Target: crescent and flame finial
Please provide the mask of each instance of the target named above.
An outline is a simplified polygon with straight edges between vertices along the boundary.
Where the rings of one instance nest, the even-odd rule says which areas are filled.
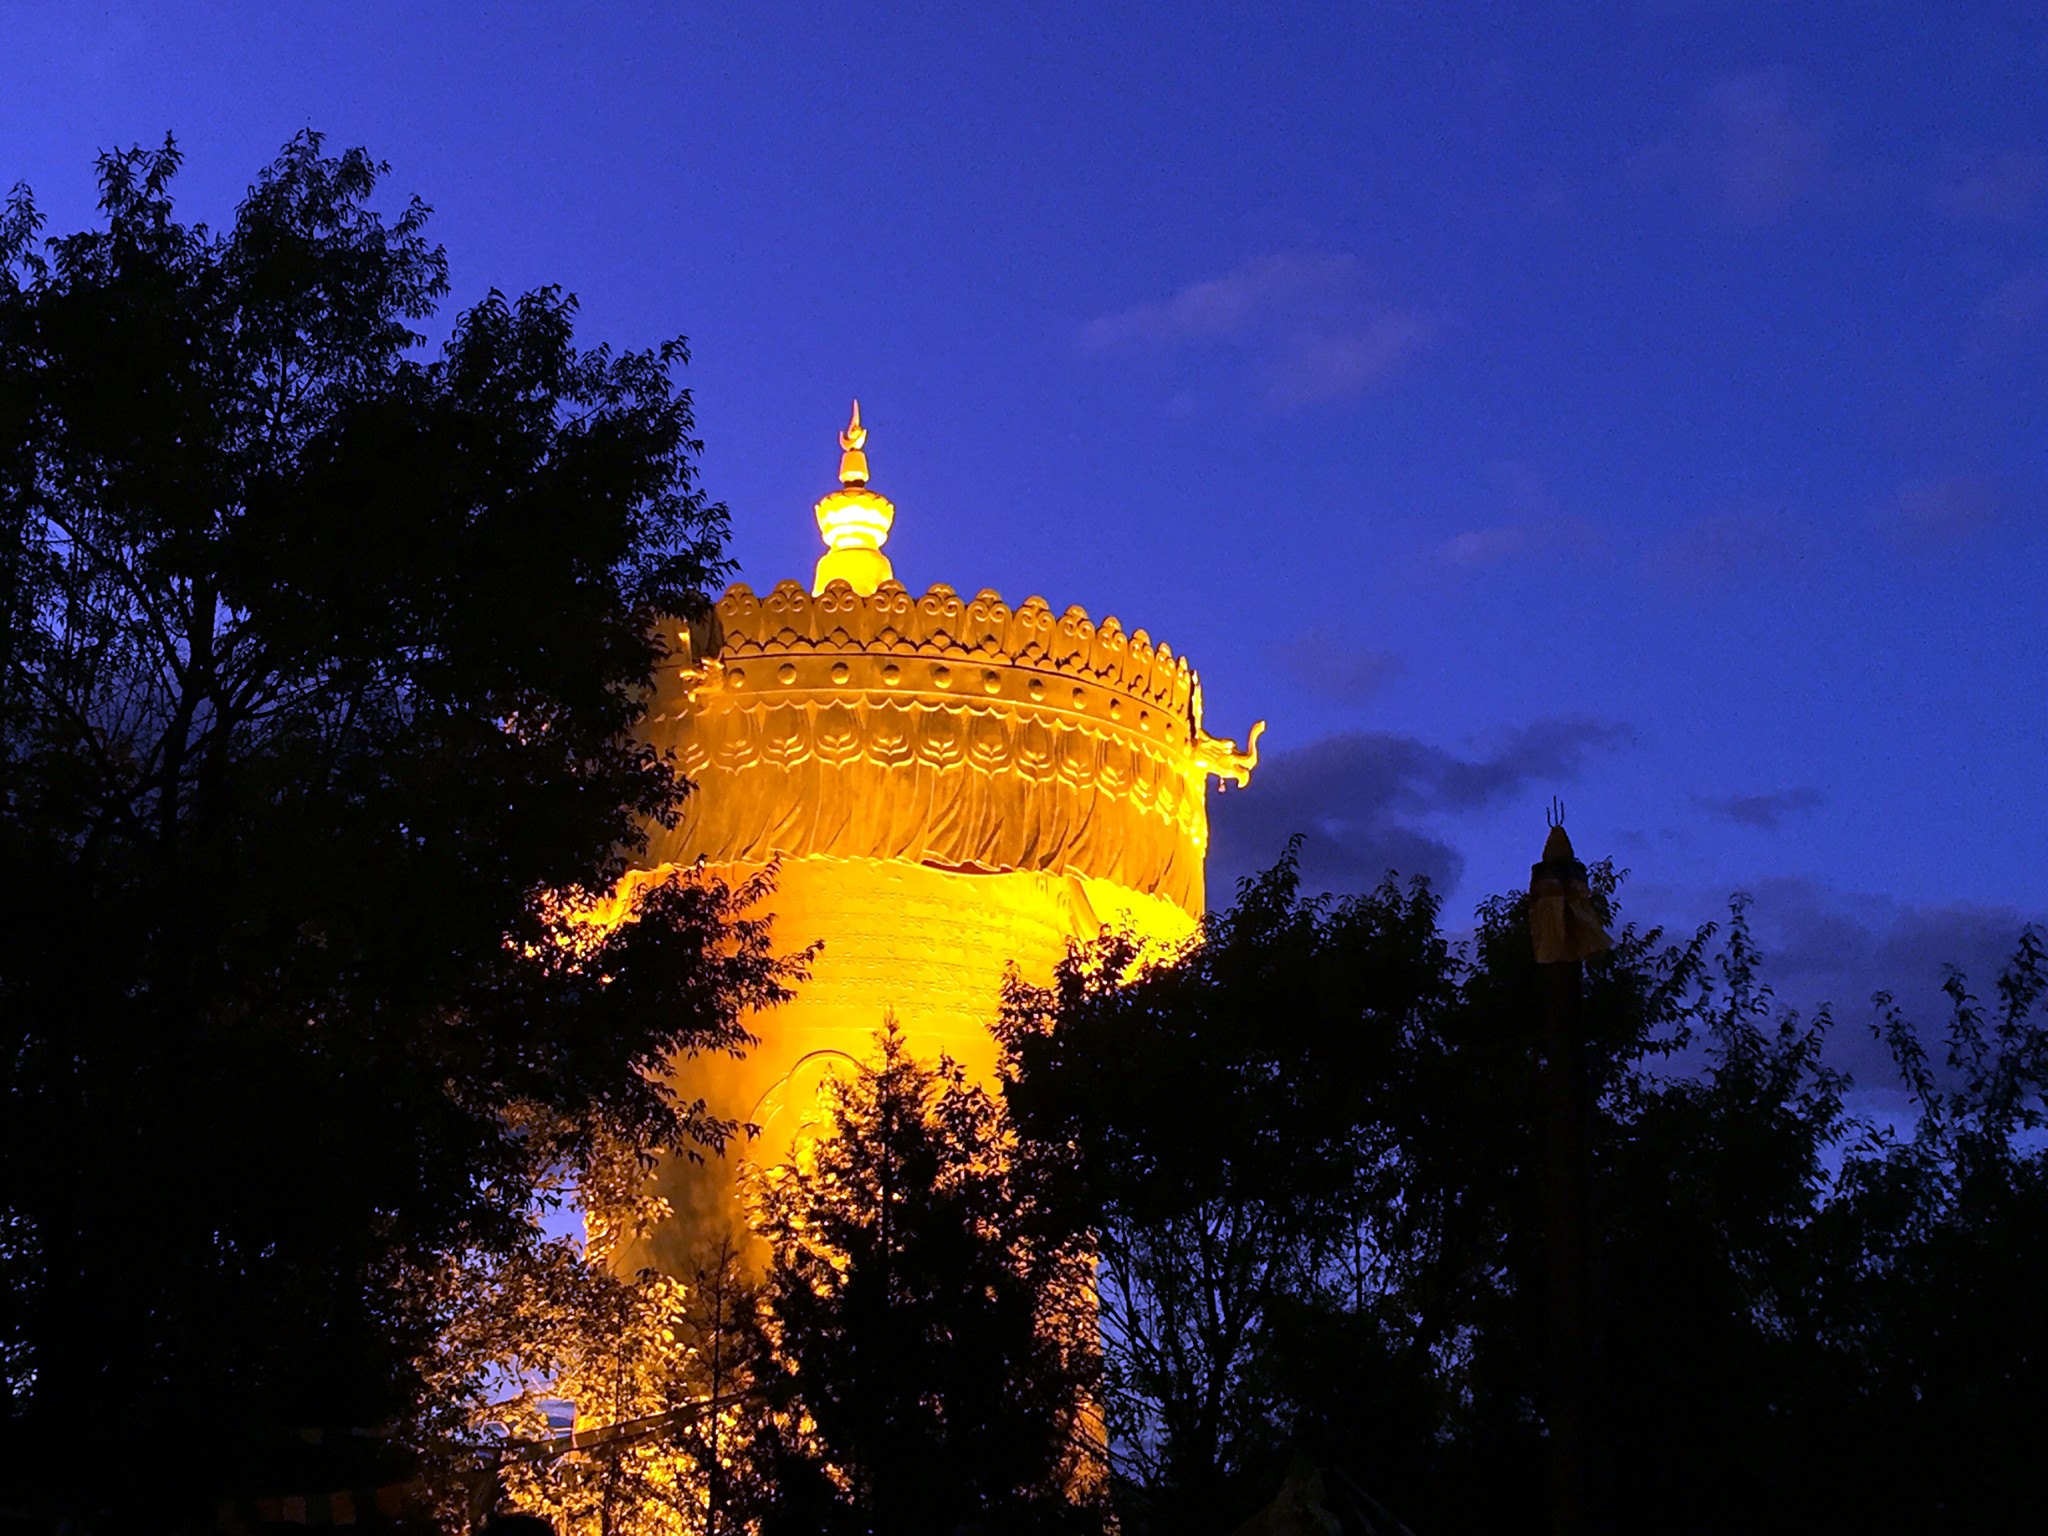
[[[866,486],[869,474],[864,448],[868,434],[861,422],[859,401],[856,397],[852,403],[850,424],[837,435],[842,452],[840,480],[843,487]]]
[[[818,526],[828,550],[816,567],[812,592],[821,595],[832,581],[845,581],[859,596],[871,595],[883,582],[893,578],[892,566],[882,550],[893,524],[894,504],[868,488],[869,468],[865,449],[868,433],[861,421],[858,398],[853,401],[850,423],[837,435],[842,454],[838,489],[822,498],[814,507]]]

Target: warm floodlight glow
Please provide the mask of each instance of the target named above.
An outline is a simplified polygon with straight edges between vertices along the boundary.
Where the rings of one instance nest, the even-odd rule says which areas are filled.
[[[857,595],[868,596],[893,577],[892,565],[881,551],[893,524],[894,506],[889,500],[868,489],[869,470],[865,449],[868,434],[860,419],[858,399],[853,402],[850,425],[838,435],[841,448],[840,487],[817,502],[814,513],[828,552],[818,561],[812,591],[821,595],[832,581],[845,581]]]
[[[856,406],[840,443],[840,488],[816,504],[827,548],[812,591],[787,581],[762,594],[734,585],[705,618],[673,638],[677,666],[649,718],[650,745],[672,758],[695,785],[676,827],[654,831],[649,865],[694,867],[737,883],[774,864],[774,942],[790,951],[823,941],[793,1001],[749,1022],[760,1042],[742,1057],[696,1056],[673,1066],[681,1099],[762,1130],[718,1159],[668,1161],[655,1179],[676,1220],[618,1256],[619,1266],[687,1273],[690,1253],[739,1223],[736,1166],[772,1167],[793,1156],[819,1104],[824,1063],[867,1060],[885,1014],[894,1014],[916,1058],[950,1055],[981,1083],[993,1083],[996,1050],[989,1031],[1008,966],[1033,983],[1047,982],[1070,942],[1116,924],[1156,955],[1192,936],[1203,908],[1209,780],[1243,783],[1256,763],[1257,731],[1244,749],[1202,729],[1200,684],[1187,660],[1145,633],[1034,597],[1013,608],[992,590],[965,597],[942,585],[915,595],[896,582],[882,550],[895,509],[868,487],[867,433]]]

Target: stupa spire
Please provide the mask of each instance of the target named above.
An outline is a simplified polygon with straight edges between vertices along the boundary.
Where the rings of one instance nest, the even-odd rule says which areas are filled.
[[[842,451],[840,480],[843,487],[851,488],[867,485],[869,474],[864,448],[868,433],[861,423],[858,397],[852,401],[850,425],[840,432],[838,438]]]
[[[883,582],[894,578],[891,563],[881,551],[893,524],[894,506],[889,500],[868,489],[869,470],[865,447],[869,433],[861,422],[858,398],[853,401],[850,423],[837,435],[842,454],[839,476],[840,488],[822,498],[815,506],[816,520],[827,549],[816,565],[813,594],[822,594],[832,581],[845,581],[858,595],[871,595]]]

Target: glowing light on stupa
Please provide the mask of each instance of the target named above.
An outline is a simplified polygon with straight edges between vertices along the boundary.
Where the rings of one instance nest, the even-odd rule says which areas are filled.
[[[735,1221],[732,1163],[739,1155],[767,1164],[784,1158],[834,1064],[866,1058],[885,1013],[894,1013],[918,1057],[947,1054],[987,1082],[996,1051],[987,1032],[1007,965],[1043,981],[1071,942],[1116,922],[1163,944],[1191,935],[1203,909],[1209,778],[1244,783],[1256,761],[1257,726],[1243,749],[1202,729],[1200,682],[1186,660],[1140,631],[1032,597],[1013,608],[991,589],[966,599],[942,584],[915,595],[896,580],[884,548],[896,508],[869,486],[868,437],[857,406],[840,439],[839,485],[814,507],[825,547],[810,590],[786,580],[764,594],[733,585],[705,621],[675,636],[676,661],[649,720],[653,745],[673,752],[696,787],[676,828],[656,836],[659,863],[705,865],[734,881],[780,863],[772,906],[779,945],[824,944],[795,1000],[752,1023],[761,1043],[743,1058],[693,1058],[674,1065],[678,1092],[763,1132],[727,1160],[671,1161],[656,1175],[677,1219],[620,1259],[681,1273],[694,1245]]]
[[[815,506],[815,516],[828,551],[818,560],[811,592],[822,595],[834,580],[845,581],[857,595],[869,596],[894,576],[890,561],[881,551],[894,523],[894,503],[868,489],[869,472],[865,451],[867,433],[860,420],[858,399],[852,405],[850,425],[838,435],[842,453],[839,489],[826,495]]]

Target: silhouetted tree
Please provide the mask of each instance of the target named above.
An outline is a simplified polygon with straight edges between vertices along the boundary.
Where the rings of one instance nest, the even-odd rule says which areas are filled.
[[[1963,1530],[2022,1531],[2038,1526],[2040,1497],[2035,1469],[2040,1427],[2048,1422],[2048,1299],[2038,1281],[2048,1263],[2048,1064],[2048,956],[2038,929],[2024,933],[1988,1005],[1953,968],[1945,978],[1951,1013],[1940,1035],[1942,1059],[1930,1063],[1921,1033],[1881,994],[1876,1028],[1897,1062],[1910,1107],[1903,1127],[1868,1120],[1855,1126],[1840,1170],[1813,1223],[1812,1293],[1799,1321],[1824,1349],[1790,1453],[1800,1477],[1784,1529],[1836,1520],[1877,1531]]]
[[[305,133],[263,172],[223,231],[181,221],[173,205],[174,146],[101,158],[103,227],[43,242],[24,190],[0,220],[0,974],[0,1228],[9,1502],[54,1514],[183,1507],[264,1476],[261,1446],[311,1428],[384,1426],[414,1409],[421,1353],[447,1318],[451,1255],[507,1256],[532,1244],[535,1191],[602,1140],[638,1149],[714,1130],[655,1080],[669,1052],[741,1046],[740,1011],[777,996],[779,967],[720,886],[673,877],[642,889],[622,925],[570,929],[564,910],[611,891],[653,823],[674,817],[686,784],[635,738],[665,641],[722,572],[723,512],[698,491],[682,343],[617,354],[574,344],[574,301],[552,289],[475,304],[430,355],[420,334],[448,285],[418,200],[383,218],[370,205],[383,167]]]
[[[1208,919],[1201,939],[1169,963],[1144,966],[1134,939],[1111,931],[1069,957],[1050,989],[1011,984],[997,1032],[1006,1051],[1005,1096],[1019,1136],[1019,1169],[1066,1225],[1086,1233],[1099,1258],[1107,1406],[1121,1480],[1134,1515],[1159,1530],[1229,1529],[1259,1501],[1266,1476],[1277,1471],[1290,1385],[1277,1370],[1291,1318],[1329,1283],[1377,1291],[1386,1254],[1369,1233],[1372,1215],[1398,1211],[1406,1198],[1395,1130],[1426,1042],[1455,995],[1453,954],[1436,929],[1436,902],[1421,885],[1342,902],[1300,897],[1292,851],[1275,869],[1243,886],[1237,905]]]
[[[948,1061],[931,1068],[912,1060],[892,1020],[872,1067],[834,1085],[827,1131],[789,1167],[773,1171],[760,1191],[760,1228],[774,1251],[767,1286],[769,1330],[779,1371],[770,1399],[775,1412],[761,1464],[774,1490],[763,1530],[917,1533],[1099,1531],[1099,1480],[1088,1410],[1094,1355],[1084,1256],[1039,1211],[1008,1165],[998,1106]]]
[[[1227,1532],[1270,1488],[1286,1440],[1351,1475],[1419,1529],[1447,1532],[1536,1528],[1544,1505],[1545,1315],[1541,992],[1520,896],[1485,902],[1469,944],[1449,946],[1421,887],[1335,901],[1299,895],[1291,855],[1206,924],[1203,942],[1150,972],[1113,936],[1073,957],[1049,989],[1013,987],[1000,1031],[1020,1162],[1100,1247],[1110,1406],[1131,1529]],[[1589,966],[1584,1025],[1592,1086],[1603,1476],[1610,1527],[1679,1532],[2025,1528],[2030,1437],[2048,1418],[2048,1313],[2033,1279],[2048,1251],[2048,1152],[2040,1135],[2048,1076],[2047,972],[2038,933],[2027,933],[1988,1010],[1955,977],[1946,1066],[1928,1066],[1916,1027],[1888,1013],[1879,1018],[1914,1106],[1908,1131],[1850,1111],[1848,1081],[1822,1058],[1833,1016],[1784,1013],[1763,985],[1743,911],[1679,944],[1618,921],[1614,872],[1596,866],[1592,888],[1617,943]]]

